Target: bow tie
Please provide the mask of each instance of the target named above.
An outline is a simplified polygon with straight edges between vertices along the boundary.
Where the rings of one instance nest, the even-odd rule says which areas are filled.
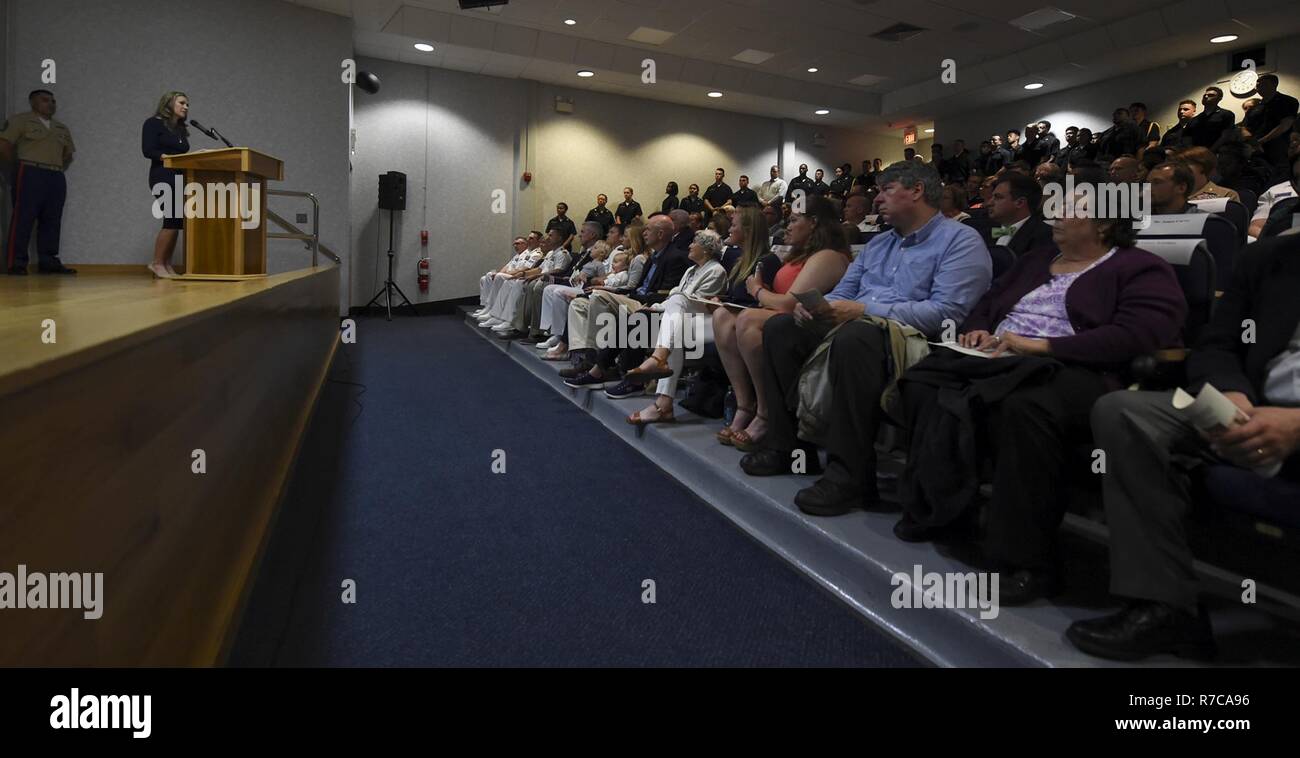
[[[1000,226],[998,227],[994,227],[991,232],[993,238],[996,239],[1006,236],[1013,236],[1016,230],[1013,226]]]

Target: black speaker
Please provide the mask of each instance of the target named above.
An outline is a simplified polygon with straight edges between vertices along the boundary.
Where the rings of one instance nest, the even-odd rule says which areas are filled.
[[[378,208],[386,210],[404,211],[406,203],[406,174],[399,172],[391,171],[384,174],[379,175],[379,197]]]

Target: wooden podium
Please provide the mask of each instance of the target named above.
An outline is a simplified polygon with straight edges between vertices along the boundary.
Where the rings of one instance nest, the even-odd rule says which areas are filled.
[[[232,211],[229,207],[218,218],[206,217],[185,218],[186,270],[180,279],[199,280],[242,280],[266,276],[266,180],[283,180],[283,163],[278,159],[245,147],[235,147],[164,156],[164,167],[183,170],[185,186],[194,183],[204,186],[204,215],[212,215],[208,201],[213,195],[208,186],[235,184],[235,193],[220,193],[227,203],[233,198],[237,204]],[[256,185],[258,197],[257,226],[246,229],[237,209],[251,205],[249,197]]]

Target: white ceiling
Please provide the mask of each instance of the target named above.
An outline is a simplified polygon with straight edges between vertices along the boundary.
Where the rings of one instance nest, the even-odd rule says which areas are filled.
[[[1228,47],[1239,48],[1300,31],[1294,0],[998,0],[978,4],[947,0],[515,0],[489,10],[460,10],[456,0],[287,0],[353,18],[355,48],[359,55],[755,114],[897,134],[896,128],[966,109],[1022,99],[1214,52],[1208,37],[1233,32],[1242,38]],[[1008,22],[1050,6],[1078,17],[1031,33]],[[868,36],[901,21],[928,29],[915,38],[899,43],[879,41]],[[670,34],[661,45],[645,44],[628,39],[641,26]],[[760,63],[741,63],[733,57],[747,49],[772,54]],[[957,84],[940,82],[941,61],[956,62]],[[656,61],[657,83],[641,83],[642,60]],[[421,53],[411,46],[420,40],[435,45],[434,53]],[[1031,79],[1047,84],[1032,94],[1022,88]],[[594,78],[577,78],[577,69],[594,70]],[[706,98],[712,88],[725,92],[723,99]],[[826,117],[812,114],[818,107],[832,110]]]

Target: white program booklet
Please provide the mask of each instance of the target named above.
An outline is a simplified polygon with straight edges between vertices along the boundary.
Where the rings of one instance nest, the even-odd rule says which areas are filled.
[[[930,342],[931,345],[947,348],[965,355],[983,358],[995,358],[993,351],[983,351],[973,348],[965,347],[955,342]],[[995,357],[1004,357],[1014,353],[1007,352]]]
[[[1173,407],[1182,412],[1193,426],[1203,432],[1225,429],[1248,421],[1249,417],[1229,399],[1214,387],[1207,383],[1195,397],[1181,389],[1176,389],[1172,399]],[[1280,470],[1283,464],[1279,462],[1272,465],[1253,469],[1256,473],[1266,477],[1274,477]]]

